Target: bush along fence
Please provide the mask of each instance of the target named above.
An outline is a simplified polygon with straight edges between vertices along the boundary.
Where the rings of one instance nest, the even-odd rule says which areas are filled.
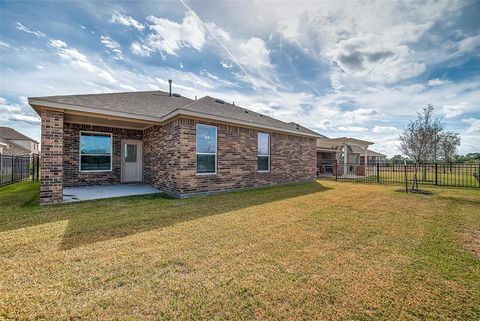
[[[354,181],[367,183],[396,184],[410,185],[414,176],[415,164],[396,164],[386,163],[370,164],[344,163],[333,161],[319,164],[317,168],[317,177],[325,179],[332,179],[340,181]],[[459,164],[430,163],[428,164],[419,164],[417,171],[417,180],[419,185],[431,185],[455,187],[480,188],[480,164]]]
[[[7,155],[0,155],[0,186],[1,186],[21,181],[28,181],[26,180],[39,181],[39,171],[40,167],[39,164],[40,160],[38,155],[15,156]]]

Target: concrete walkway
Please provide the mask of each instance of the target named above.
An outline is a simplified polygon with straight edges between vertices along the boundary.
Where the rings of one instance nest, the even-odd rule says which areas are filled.
[[[115,184],[117,185],[94,186],[72,187],[65,187],[63,191],[63,202],[71,202],[91,200],[108,198],[150,194],[159,193],[161,191],[149,185],[143,184]]]

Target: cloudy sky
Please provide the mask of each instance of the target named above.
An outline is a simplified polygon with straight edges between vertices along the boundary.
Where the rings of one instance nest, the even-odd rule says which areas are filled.
[[[211,95],[286,121],[295,121],[331,137],[347,135],[376,142],[374,149],[392,155],[398,153],[398,134],[417,111],[429,104],[435,105],[438,116],[443,117],[448,128],[462,134],[461,153],[480,152],[480,21],[480,1],[377,2],[371,1],[341,3],[333,2],[206,2],[202,1],[126,2],[2,1],[0,16],[0,125],[13,127],[35,138],[40,139],[39,119],[26,102],[26,97],[51,95],[139,90],[167,90],[169,77],[174,80],[174,91],[188,97]]]

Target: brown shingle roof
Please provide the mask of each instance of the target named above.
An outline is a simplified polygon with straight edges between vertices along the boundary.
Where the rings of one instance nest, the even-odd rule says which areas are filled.
[[[241,121],[255,124],[260,127],[264,126],[277,128],[309,135],[314,135],[320,138],[324,138],[324,136],[302,126],[292,123],[287,123],[226,102],[220,104],[220,100],[207,96],[195,101],[185,97],[181,97],[169,96],[168,92],[158,91],[145,91],[143,92],[132,92],[78,95],[58,96],[38,97],[28,98],[43,102],[50,102],[75,106],[93,108],[106,112],[110,111],[117,112],[127,113],[131,115],[154,117],[159,119],[175,111],[192,111],[203,114],[207,119],[209,115],[231,119],[232,122]]]
[[[169,93],[161,91],[145,91],[143,92],[129,92],[113,93],[91,94],[38,97],[33,97],[28,99],[34,99],[57,103],[84,107],[88,107],[108,111],[122,112],[141,116],[160,117],[194,101],[185,97],[181,97],[169,96]]]
[[[8,127],[0,127],[0,137],[6,140],[26,140],[38,143],[38,142],[28,137],[12,128]]]
[[[304,127],[293,123],[287,123],[265,115],[252,111],[248,109],[219,100],[209,96],[206,96],[182,108],[182,109],[200,112],[206,115],[210,115],[219,116],[235,120],[239,120],[256,124],[260,126],[266,126],[309,134],[323,137],[322,135]]]

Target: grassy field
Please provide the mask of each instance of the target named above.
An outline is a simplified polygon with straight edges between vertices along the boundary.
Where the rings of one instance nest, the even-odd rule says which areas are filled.
[[[0,189],[0,319],[91,320],[169,320],[313,320],[480,320],[480,194],[479,190],[432,188],[433,196],[405,194],[394,191],[399,187],[324,181],[179,200],[151,196],[122,198],[42,207],[38,206],[38,183],[18,183]]]

